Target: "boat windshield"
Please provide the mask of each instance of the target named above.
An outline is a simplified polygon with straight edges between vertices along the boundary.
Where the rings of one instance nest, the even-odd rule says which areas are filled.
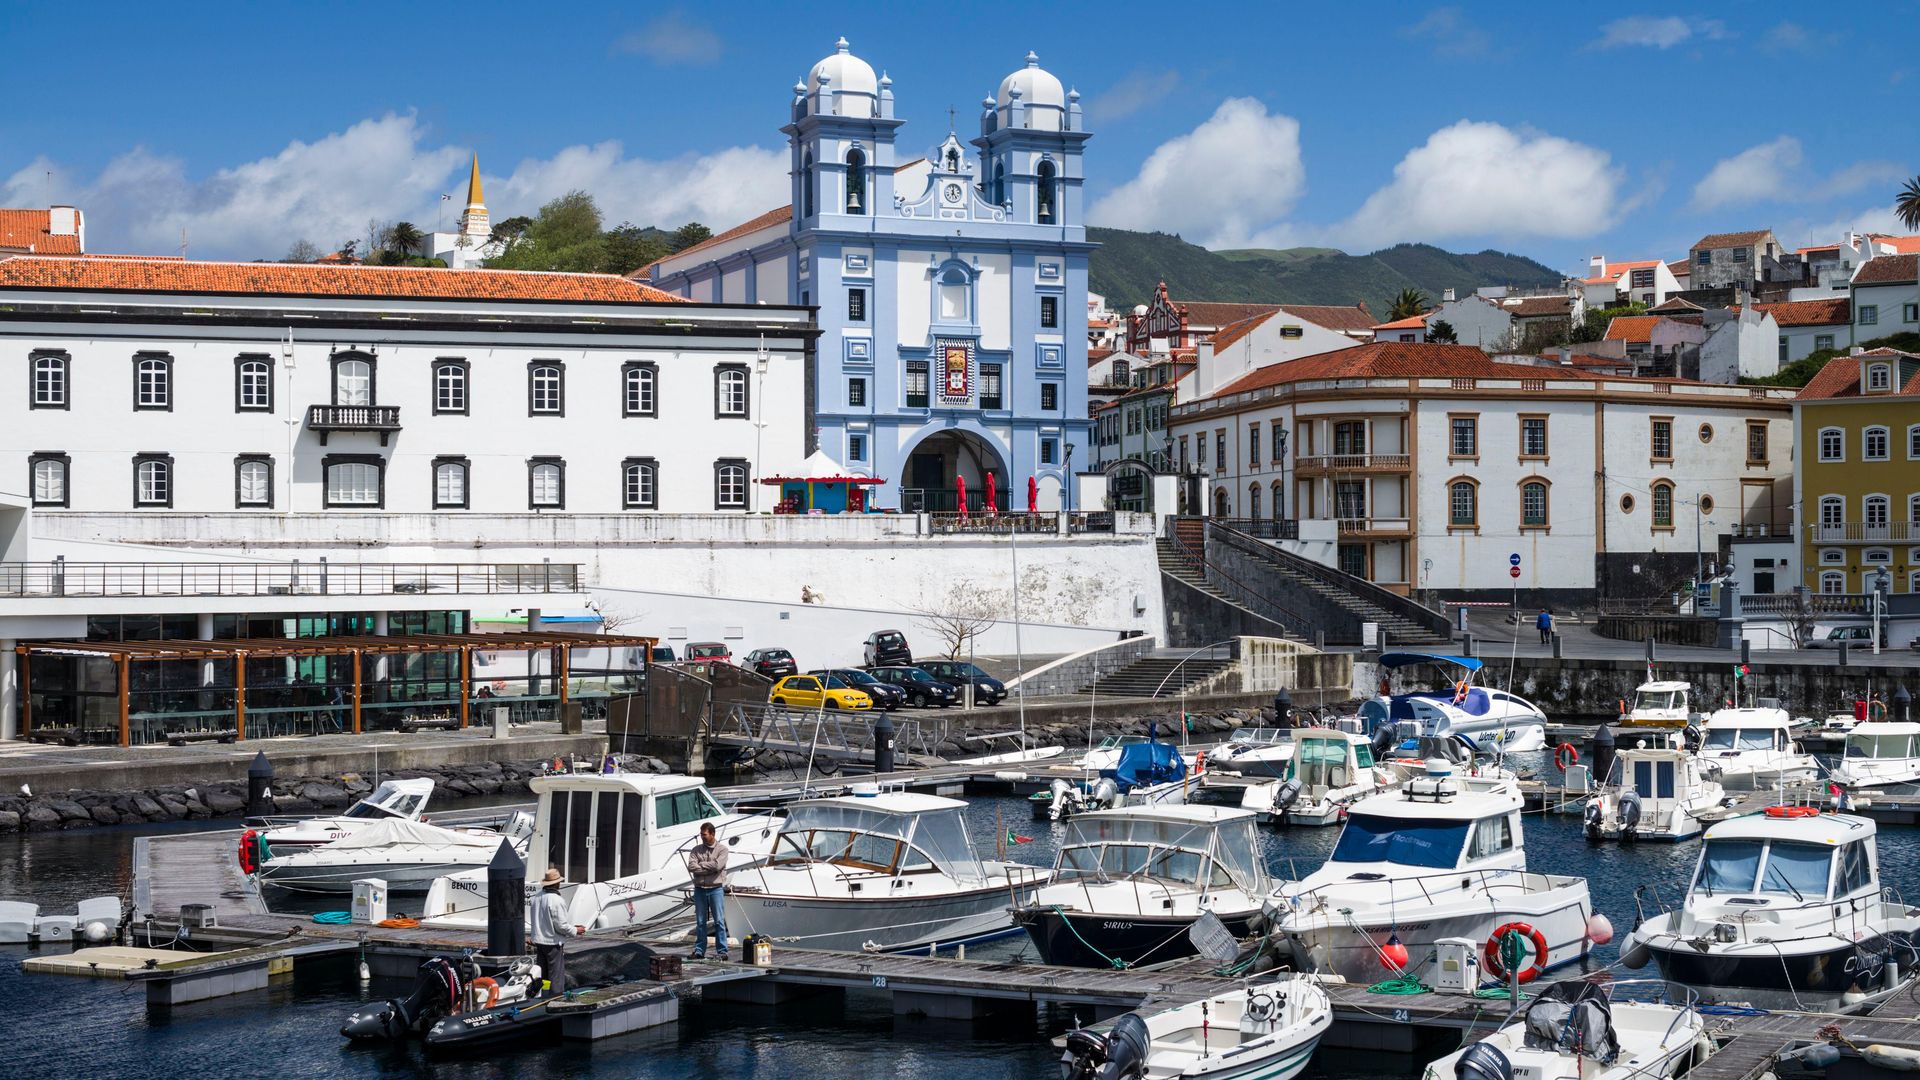
[[[1110,817],[1071,818],[1056,869],[1060,878],[1112,878],[1138,875],[1218,888],[1237,886],[1253,893],[1265,888],[1264,870],[1258,862],[1258,837],[1251,817],[1217,823]]]
[[[390,817],[410,818],[414,815],[426,796],[422,793],[409,793],[392,797],[377,803],[373,797],[360,801],[343,813],[342,817],[364,819]]]
[[[1692,891],[1702,895],[1733,894],[1777,894],[1800,900],[1826,898],[1830,859],[1834,849],[1827,846],[1788,841],[1765,841],[1757,839],[1720,839],[1707,842]]]
[[[1651,710],[1671,710],[1684,709],[1686,705],[1686,692],[1677,690],[1636,690],[1634,711]]]
[[[774,857],[776,862],[830,861],[856,864],[882,870],[905,869],[936,869],[962,881],[981,880],[986,874],[971,846],[959,808],[925,810],[915,813],[899,813],[841,803],[797,805],[782,826]]]
[[[1374,766],[1370,749],[1365,743],[1351,743],[1345,739],[1306,738],[1296,740],[1296,748],[1291,767],[1293,776],[1309,789],[1344,787],[1355,782],[1357,772]],[[1350,748],[1353,756],[1351,768],[1348,761]]]
[[[1907,734],[1886,734],[1862,733],[1857,730],[1847,737],[1845,753],[1846,758],[1871,758],[1894,759],[1914,756],[1912,750],[1912,736]]]
[[[1452,868],[1458,864],[1470,823],[1463,821],[1423,821],[1366,814],[1350,814],[1332,854],[1330,861],[1360,863],[1385,862],[1417,867]]]
[[[1707,731],[1703,747],[1710,750],[1769,750],[1775,747],[1775,728],[1721,728]]]

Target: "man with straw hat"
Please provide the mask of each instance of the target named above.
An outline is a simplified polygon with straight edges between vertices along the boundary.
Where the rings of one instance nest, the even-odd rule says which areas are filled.
[[[564,938],[584,934],[585,927],[571,924],[569,906],[559,891],[564,879],[558,868],[550,866],[540,882],[541,892],[534,898],[530,913],[532,926],[531,939],[535,947],[536,959],[548,984],[550,993],[556,995],[565,991],[565,963]]]

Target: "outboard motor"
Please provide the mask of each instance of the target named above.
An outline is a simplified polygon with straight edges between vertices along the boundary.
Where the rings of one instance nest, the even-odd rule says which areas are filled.
[[[1094,785],[1092,793],[1092,800],[1097,807],[1102,809],[1113,808],[1119,804],[1119,794],[1117,786],[1111,778],[1103,778]]]
[[[1371,741],[1371,749],[1376,760],[1383,760],[1389,758],[1398,740],[1398,731],[1395,725],[1389,723],[1381,725],[1375,729]]]
[[[1272,805],[1275,812],[1285,811],[1298,800],[1304,789],[1302,781],[1297,777],[1290,777],[1281,783],[1275,792]]]
[[[376,1007],[351,1014],[341,1029],[342,1037],[359,1040],[395,1040],[421,1033],[436,1020],[458,1010],[463,982],[454,965],[443,957],[432,957],[420,964],[415,989],[406,999],[391,999]]]
[[[1690,752],[1698,753],[1703,742],[1703,732],[1701,727],[1690,719],[1683,731],[1683,739],[1686,749]]]
[[[1476,1042],[1467,1048],[1455,1065],[1456,1080],[1513,1080],[1513,1072],[1510,1060],[1498,1047],[1486,1042]]]
[[[1604,826],[1604,811],[1598,799],[1589,799],[1583,814],[1585,834],[1590,841],[1596,841],[1602,839]]]
[[[1067,1035],[1065,1051],[1061,1060],[1063,1076],[1068,1080],[1138,1080],[1144,1075],[1151,1038],[1145,1023],[1137,1014],[1128,1013],[1121,1016],[1105,1036],[1087,1030],[1075,1030]]]
[[[1621,835],[1622,839],[1630,840],[1635,839],[1635,830],[1641,819],[1642,813],[1641,797],[1633,789],[1626,789],[1620,794],[1618,802]]]
[[[1073,797],[1072,785],[1064,779],[1056,778],[1051,783],[1052,800],[1048,812],[1049,820],[1058,821],[1070,814]]]

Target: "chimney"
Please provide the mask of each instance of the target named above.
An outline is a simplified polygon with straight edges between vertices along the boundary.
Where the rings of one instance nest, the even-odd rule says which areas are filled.
[[[1849,354],[1851,356],[1857,356],[1861,355],[1866,351],[1863,346],[1855,345],[1850,347]]]
[[[1599,277],[1603,276],[1605,272],[1606,262],[1604,256],[1594,256],[1589,258],[1589,277]]]
[[[1453,303],[1456,299],[1456,290],[1451,287],[1443,289],[1442,298],[1442,303]]]
[[[76,208],[69,206],[52,206],[49,212],[49,233],[53,235],[66,236],[77,235],[79,214]]]

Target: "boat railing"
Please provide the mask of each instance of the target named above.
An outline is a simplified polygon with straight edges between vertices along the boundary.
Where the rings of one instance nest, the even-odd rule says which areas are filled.
[[[1470,878],[1478,878],[1482,892],[1491,892],[1495,887],[1527,889],[1548,884],[1548,875],[1509,868],[1434,868],[1434,872],[1388,878],[1384,876],[1370,879],[1370,883],[1385,881],[1395,885],[1408,882],[1418,888],[1423,899],[1429,904],[1438,903],[1425,884],[1429,879],[1451,883],[1461,880],[1463,874]],[[1325,891],[1350,886],[1354,880],[1350,878],[1298,892],[1288,898],[1289,903],[1297,908],[1300,902],[1309,898],[1319,902],[1317,907],[1324,907],[1326,903]]]

